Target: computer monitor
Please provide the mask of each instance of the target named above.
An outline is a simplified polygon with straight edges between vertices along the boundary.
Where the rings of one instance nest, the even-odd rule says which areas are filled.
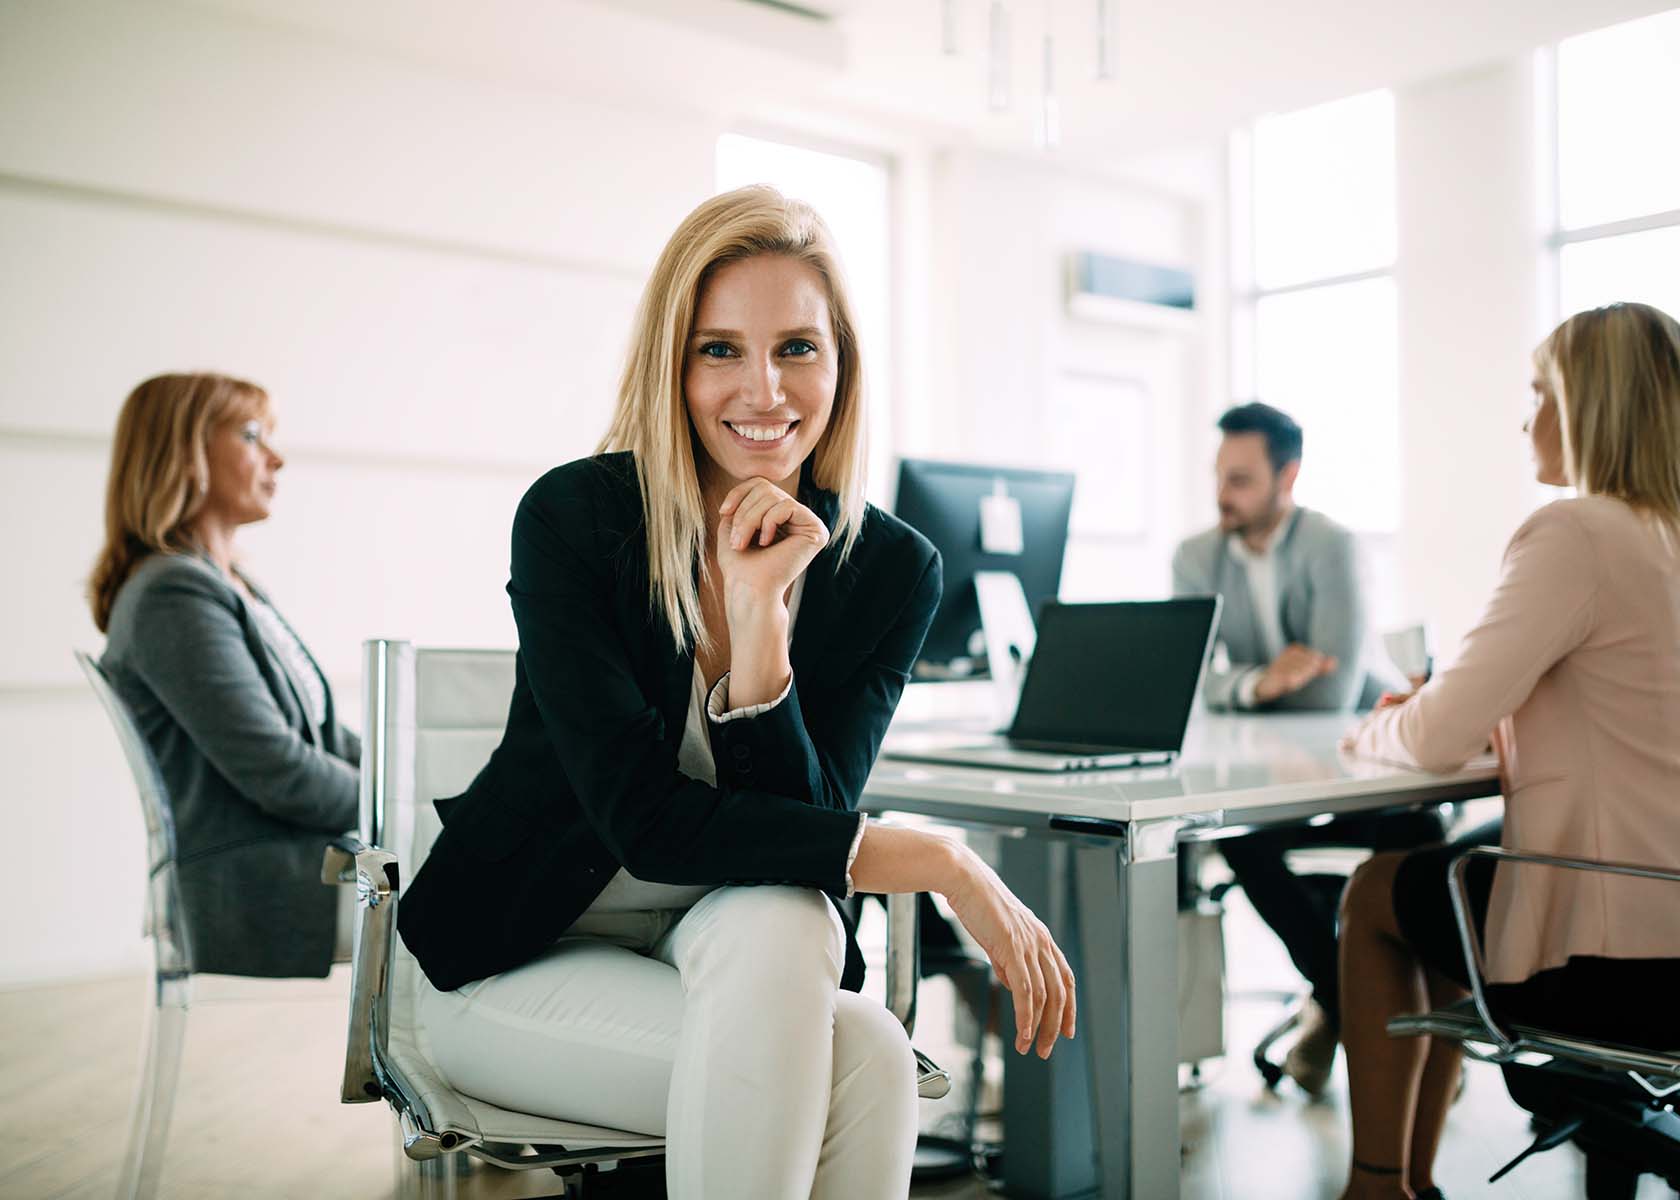
[[[916,679],[970,678],[987,673],[975,574],[980,571],[1007,571],[1019,578],[1032,613],[1058,594],[1074,486],[1072,473],[905,459],[900,464],[894,513],[933,542],[943,558],[944,594],[913,673]],[[991,511],[983,530],[982,505]]]

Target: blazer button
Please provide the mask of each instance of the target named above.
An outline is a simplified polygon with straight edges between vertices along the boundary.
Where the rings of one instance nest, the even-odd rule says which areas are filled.
[[[751,757],[751,749],[745,744],[737,743],[732,748],[732,753],[735,759],[740,762],[744,762]]]

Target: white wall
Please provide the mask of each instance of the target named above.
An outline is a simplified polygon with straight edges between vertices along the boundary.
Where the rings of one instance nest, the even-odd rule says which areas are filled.
[[[712,190],[714,139],[733,119],[709,110],[636,111],[498,83],[201,8],[152,0],[8,0],[0,14],[0,498],[23,584],[0,593],[0,751],[13,768],[0,813],[17,846],[0,872],[0,907],[33,916],[0,927],[0,985],[81,975],[141,962],[142,834],[125,769],[68,653],[100,646],[81,595],[98,544],[110,429],[124,394],[140,379],[165,369],[222,369],[258,380],[275,398],[286,465],[274,517],[243,536],[246,559],[322,661],[349,716],[358,710],[359,641],[374,634],[453,644],[513,644],[505,595],[507,527],[517,496],[545,467],[589,451],[604,425],[632,308],[648,265],[680,216]],[[1208,332],[1182,340],[1075,322],[1065,315],[1060,272],[1067,249],[1095,249],[1193,268],[1219,292],[1224,267],[1205,261],[1207,236],[1196,201],[1110,177],[1069,174],[1049,158],[1007,159],[958,150],[936,162],[912,133],[869,128],[847,113],[741,114],[745,120],[892,154],[897,232],[893,427],[878,434],[907,453],[1016,462],[1036,451],[1038,408],[1061,371],[1142,378],[1151,389],[1147,536],[1074,545],[1065,585],[1072,596],[1155,594],[1165,586],[1165,558],[1184,521],[1177,460],[1182,425],[1205,421]]]
[[[0,10],[0,498],[15,569],[0,597],[0,754],[10,766],[0,817],[13,842],[0,875],[0,911],[31,916],[0,923],[0,983],[77,975],[141,961],[142,830],[121,760],[69,657],[71,647],[100,647],[80,594],[98,544],[109,431],[122,398],[137,381],[161,370],[207,368],[247,375],[271,390],[288,459],[273,519],[244,539],[249,564],[321,659],[349,715],[358,710],[359,641],[374,634],[456,644],[513,644],[505,595],[507,531],[514,503],[543,468],[589,451],[603,427],[642,275],[678,218],[711,190],[717,119],[607,108],[461,78],[181,6],[89,0],[13,0]]]
[[[1184,463],[1202,447],[1212,378],[1205,367],[1212,346],[1224,343],[1224,270],[1196,199],[1117,176],[1072,171],[1052,157],[1023,158],[966,150],[946,150],[934,162],[931,209],[935,216],[931,294],[934,356],[929,405],[906,432],[905,453],[1006,465],[1057,466],[1079,471],[1078,489],[1117,491],[1142,501],[1142,529],[1134,533],[1073,529],[1061,587],[1065,599],[1104,599],[1166,595],[1172,547],[1195,521],[1184,485]],[[1088,250],[1192,270],[1203,293],[1197,317],[1185,331],[1171,332],[1071,317],[1065,298],[1065,263],[1069,252]],[[1111,387],[1117,394],[1136,384],[1148,399],[1132,425],[1106,429],[1068,453],[1068,430],[1057,426],[1057,399],[1075,389]]]
[[[1396,273],[1399,300],[1401,429],[1404,493],[1399,549],[1401,606],[1433,626],[1438,658],[1451,658],[1491,592],[1505,541],[1538,501],[1528,446],[1520,426],[1529,409],[1530,351],[1547,330],[1548,304],[1544,296],[1535,110],[1537,90],[1532,56],[1401,89],[1396,97],[1399,252]]]

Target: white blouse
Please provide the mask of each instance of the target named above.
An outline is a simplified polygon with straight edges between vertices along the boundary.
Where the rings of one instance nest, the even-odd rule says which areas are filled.
[[[248,605],[257,622],[264,641],[275,655],[294,687],[303,705],[311,727],[320,730],[326,721],[326,694],[325,685],[317,668],[302,644],[273,607],[252,593]]]

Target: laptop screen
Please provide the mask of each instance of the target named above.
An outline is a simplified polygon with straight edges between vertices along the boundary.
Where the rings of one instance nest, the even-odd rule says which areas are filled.
[[[1009,737],[1033,741],[1077,743],[1179,752],[1211,640],[1219,601],[1214,597],[1195,597],[1167,601],[1087,604],[1045,604],[1035,645]]]

